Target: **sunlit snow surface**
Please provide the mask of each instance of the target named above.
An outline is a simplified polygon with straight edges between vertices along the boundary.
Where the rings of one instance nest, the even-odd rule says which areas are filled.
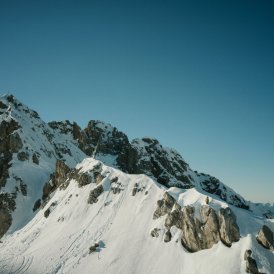
[[[220,242],[208,250],[204,250],[196,253],[188,253],[182,246],[180,242],[180,230],[171,228],[172,240],[168,243],[164,243],[164,217],[153,220],[153,213],[156,208],[157,200],[161,199],[166,189],[145,175],[129,175],[111,167],[103,166],[102,174],[106,176],[102,183],[104,190],[96,204],[88,204],[87,202],[90,190],[96,187],[95,183],[79,188],[77,181],[71,180],[69,186],[64,190],[57,190],[45,208],[38,212],[36,216],[22,229],[2,238],[0,246],[0,273],[26,273],[30,274],[51,273],[122,273],[154,274],[169,273],[201,274],[230,273],[245,273],[245,263],[243,257],[246,249],[251,249],[261,272],[273,273],[274,267],[274,257],[273,252],[266,250],[256,242],[255,236],[262,224],[266,223],[274,230],[273,220],[267,220],[249,211],[235,207],[231,207],[236,214],[241,233],[241,240],[228,248]],[[192,205],[197,208],[204,203],[206,196],[194,189],[182,190],[175,188],[171,188],[167,191],[183,206]],[[99,161],[88,158],[76,167],[84,172],[91,170]],[[117,176],[123,190],[115,195],[111,190],[111,180]],[[226,203],[219,200],[211,199],[209,204],[215,208],[226,207]],[[100,250],[89,255],[89,247],[96,242],[100,242]],[[132,190],[136,182],[145,190],[132,197]],[[53,202],[57,203],[48,218],[44,218],[44,212]],[[156,227],[161,228],[160,235],[157,239],[150,236],[150,231]]]

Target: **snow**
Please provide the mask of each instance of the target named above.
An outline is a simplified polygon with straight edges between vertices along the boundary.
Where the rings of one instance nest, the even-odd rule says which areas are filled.
[[[192,205],[196,206],[203,204],[206,196],[194,189],[184,190],[176,188],[165,189],[150,178],[144,175],[129,175],[108,166],[102,165],[102,172],[106,177],[101,183],[104,187],[104,192],[98,197],[98,202],[94,204],[87,204],[89,192],[99,185],[90,184],[80,188],[75,180],[71,180],[69,186],[64,190],[57,190],[44,209],[40,210],[30,222],[20,230],[5,236],[2,240],[0,251],[0,273],[95,273],[147,273],[151,274],[172,273],[185,273],[189,274],[200,273],[228,273],[245,273],[245,264],[243,258],[245,250],[251,248],[261,271],[267,273],[273,273],[274,265],[274,259],[273,252],[264,249],[256,242],[255,235],[262,224],[266,222],[273,229],[273,220],[267,220],[251,212],[231,206],[237,218],[241,233],[241,240],[228,248],[220,242],[208,250],[203,250],[196,253],[188,253],[182,246],[180,242],[180,230],[174,227],[171,229],[172,239],[168,244],[163,242],[165,230],[163,217],[153,221],[152,217],[158,200],[162,198],[166,190],[182,205]],[[75,167],[83,172],[91,172],[100,162],[88,157]],[[115,194],[111,191],[110,182],[116,176],[124,189],[119,193]],[[89,247],[96,242],[100,242],[100,250],[89,255]],[[137,192],[135,196],[131,194],[135,183],[141,184],[145,189],[141,192]],[[210,205],[225,207],[227,203],[211,198]],[[150,231],[156,227],[160,229],[160,235],[157,239],[150,236]],[[44,218],[44,212],[54,201],[57,205],[53,207],[48,218]]]
[[[13,213],[13,224],[0,242],[0,273],[26,273],[30,274],[43,273],[55,274],[68,273],[122,273],[150,274],[181,273],[187,274],[206,273],[238,274],[245,273],[244,251],[252,248],[252,255],[257,261],[260,271],[266,273],[274,273],[274,253],[259,246],[255,237],[261,226],[266,223],[274,232],[274,219],[266,219],[261,215],[268,213],[274,215],[274,204],[254,204],[250,202],[250,211],[238,208],[229,204],[233,196],[243,198],[220,182],[220,189],[225,190],[228,198],[227,203],[217,196],[207,193],[201,188],[201,182],[210,178],[209,175],[194,173],[186,163],[186,169],[182,174],[191,176],[195,188],[183,189],[175,187],[167,188],[157,183],[152,176],[126,174],[116,169],[116,156],[97,154],[98,159],[89,158],[76,146],[72,136],[53,129],[43,122],[36,113],[15,99],[16,108],[8,100],[8,95],[0,98],[9,108],[0,116],[0,122],[16,120],[21,126],[17,131],[23,143],[23,148],[19,151],[28,151],[29,159],[25,161],[19,161],[16,154],[13,155],[7,183],[1,192],[13,193],[18,185],[17,177],[27,184],[27,196],[17,191],[16,209]],[[195,213],[199,219],[198,211],[208,195],[210,206],[217,210],[229,206],[236,215],[241,234],[241,240],[228,248],[220,242],[210,249],[194,253],[187,252],[182,246],[180,241],[181,231],[175,227],[171,227],[172,239],[168,244],[163,241],[166,230],[164,224],[165,216],[153,221],[153,214],[157,205],[157,200],[161,199],[166,191],[182,206],[190,205],[196,208]],[[93,183],[80,188],[76,180],[71,180],[67,188],[55,191],[46,206],[34,214],[32,208],[36,200],[41,197],[44,184],[50,180],[50,174],[54,172],[56,160],[61,157],[56,152],[56,148],[63,151],[62,158],[68,166],[89,173],[99,164],[103,165],[101,173],[106,177],[100,183],[105,191],[98,197],[98,203],[87,204],[90,191],[99,186]],[[169,161],[178,164],[177,160],[185,160],[173,149],[163,148],[156,139],[146,137],[152,140],[159,153],[165,155]],[[132,144],[143,156],[140,161],[150,161],[150,156],[146,150],[148,143],[142,139],[133,139]],[[105,131],[108,136],[114,127],[103,122],[95,121],[97,127]],[[89,254],[89,247],[97,242],[101,243],[98,252]],[[150,232],[155,228],[160,229],[158,238],[151,237]],[[142,190],[132,197],[132,191],[136,183]],[[39,157],[39,164],[32,163],[33,152]],[[114,194],[111,187],[121,187],[121,192]],[[44,212],[50,207],[51,212],[48,218],[44,218]],[[118,182],[112,183],[110,181],[118,176]],[[170,175],[175,186],[176,179]]]
[[[8,233],[12,233],[27,223],[34,216],[32,209],[35,202],[42,194],[42,189],[45,183],[49,180],[50,174],[54,172],[56,160],[58,156],[55,151],[56,147],[69,149],[71,151],[71,155],[63,152],[63,159],[69,167],[73,167],[79,162],[83,160],[86,156],[80,149],[73,144],[69,136],[54,132],[46,123],[42,121],[36,113],[14,98],[14,102],[10,103],[8,100],[8,95],[2,96],[1,101],[8,106],[8,110],[1,115],[0,114],[0,119],[10,122],[11,120],[15,120],[21,126],[16,131],[19,135],[24,147],[20,151],[29,152],[29,159],[25,161],[18,160],[17,156],[14,152],[11,164],[12,166],[9,170],[9,177],[7,180],[6,186],[1,189],[1,192],[13,193],[18,185],[18,183],[15,178],[21,178],[27,186],[27,196],[20,195],[20,193],[17,193],[16,204],[16,210],[12,213],[13,221]],[[33,152],[39,157],[39,165],[34,164],[32,160]]]

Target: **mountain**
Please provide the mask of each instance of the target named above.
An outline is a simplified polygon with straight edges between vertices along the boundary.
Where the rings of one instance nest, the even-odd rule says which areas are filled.
[[[176,150],[163,147],[156,139],[147,137],[130,141],[125,134],[109,124],[92,120],[83,130],[74,122],[65,121],[45,123],[37,113],[20,102],[12,95],[6,95],[0,98],[0,238],[0,273],[191,273],[247,273],[274,273],[273,233],[274,227],[274,205],[266,204],[255,204],[246,200],[215,177],[192,170],[187,163]]]

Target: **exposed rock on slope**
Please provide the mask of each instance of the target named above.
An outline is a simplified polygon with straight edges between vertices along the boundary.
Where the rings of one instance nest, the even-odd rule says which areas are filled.
[[[251,256],[252,252],[251,250],[246,250],[244,255],[244,259],[246,262],[246,271],[247,273],[256,274],[260,274],[259,270],[258,269],[256,260]]]
[[[0,251],[0,273],[20,272],[37,273],[78,273],[89,274],[91,269],[93,273],[131,273],[133,264],[135,273],[163,274],[168,273],[209,273],[244,274],[246,269],[250,272],[272,273],[274,268],[274,260],[272,252],[259,246],[254,236],[258,228],[265,222],[272,228],[272,220],[264,219],[255,213],[235,207],[227,208],[228,204],[214,196],[209,196],[209,204],[205,204],[207,194],[202,193],[194,188],[188,189],[182,189],[174,187],[166,189],[146,175],[130,175],[105,165],[91,158],[87,158],[69,170],[62,162],[56,165],[58,171],[54,176],[56,180],[61,183],[50,195],[47,203],[26,226],[12,234],[3,236]],[[223,238],[232,241],[237,239],[237,224],[242,234],[238,242],[229,248],[221,242],[220,230],[221,218],[223,222]],[[254,250],[252,256],[246,256],[246,263],[243,262],[244,251],[248,249]],[[134,188],[137,188],[135,195],[131,195]],[[155,207],[160,196],[162,201]],[[91,196],[92,203],[87,203]],[[231,236],[225,234],[236,234]],[[100,246],[96,247],[97,242]]]
[[[50,174],[54,171],[56,159],[61,159],[69,165],[73,166],[78,162],[85,158],[86,155],[72,142],[72,138],[55,131],[42,121],[37,113],[21,103],[11,95],[7,95],[0,98],[0,187],[1,195],[10,201],[4,205],[0,202],[0,209],[2,221],[0,224],[1,236],[9,229],[13,231],[19,228],[28,220],[33,217],[33,205],[37,198],[41,197],[43,185],[48,181]],[[20,207],[15,206],[20,200]],[[13,217],[14,213],[16,216],[15,220]]]
[[[200,188],[207,192],[215,195],[227,202],[241,208],[248,209],[249,205],[242,197],[223,184],[217,179],[209,175],[192,171],[188,165],[176,150],[163,147],[156,139],[147,137],[140,139],[135,139],[130,142],[125,134],[109,124],[99,121],[93,120],[89,122],[87,127],[82,130],[76,123],[70,123],[69,121],[59,122],[54,122],[48,123],[52,128],[62,134],[68,135],[74,139],[74,143],[84,152],[88,155],[102,161],[107,164],[118,168],[130,174],[145,174],[157,180],[159,183],[168,187],[175,186],[187,189],[194,187]]]
[[[157,208],[154,213],[153,218],[156,219],[167,214],[165,221],[165,225],[169,230],[173,225],[182,230],[181,240],[184,247],[191,252],[196,252],[200,250],[210,248],[221,240],[226,246],[230,247],[233,242],[239,241],[240,237],[240,232],[237,224],[235,215],[230,208],[221,208],[218,216],[214,209],[207,205],[201,206],[199,214],[200,218],[195,217],[195,208],[191,206],[186,206],[182,208],[176,203],[174,198],[167,193],[165,193],[162,200],[157,201]]]
[[[256,237],[257,241],[264,247],[273,251],[274,251],[273,233],[269,227],[265,225],[263,225],[258,234]]]
[[[3,194],[8,194],[14,202],[15,207],[8,208],[0,207],[2,215],[12,219],[9,232],[15,231],[32,218],[34,213],[39,207],[38,199],[54,192],[63,181],[62,174],[58,174],[58,165],[70,168],[63,175],[69,172],[71,178],[78,180],[80,186],[84,186],[94,181],[104,180],[99,171],[89,175],[73,169],[74,166],[88,155],[92,156],[109,165],[114,166],[129,174],[145,174],[166,187],[175,186],[186,189],[195,188],[200,191],[204,191],[229,203],[241,208],[249,209],[249,204],[239,195],[212,176],[192,171],[189,166],[175,150],[163,147],[155,138],[149,138],[135,139],[130,142],[125,134],[109,124],[98,121],[90,121],[87,127],[82,129],[74,122],[69,121],[44,123],[36,112],[30,109],[11,95],[1,96],[0,105],[0,189]],[[131,191],[134,197],[142,188],[138,186]],[[113,193],[119,193],[121,186],[112,186]],[[45,185],[49,181],[52,174],[53,181]],[[15,206],[20,200],[20,208]],[[20,214],[23,209],[25,214]],[[7,231],[8,225],[3,230]],[[15,220],[12,215],[16,215]],[[6,220],[6,224],[11,223]],[[271,216],[272,212],[267,215]]]

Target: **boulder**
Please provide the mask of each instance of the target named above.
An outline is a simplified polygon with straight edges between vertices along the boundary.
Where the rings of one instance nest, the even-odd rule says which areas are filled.
[[[172,237],[170,230],[167,230],[165,234],[164,241],[165,242],[170,242]]]
[[[256,237],[257,240],[259,244],[260,244],[267,249],[274,251],[273,240],[273,233],[269,227],[265,225],[263,225],[261,229],[259,231]]]
[[[236,242],[240,240],[240,233],[239,228],[236,221],[236,217],[235,215],[229,207],[225,208],[221,208],[219,214],[220,237],[223,243],[229,247],[231,246],[233,242]]]

